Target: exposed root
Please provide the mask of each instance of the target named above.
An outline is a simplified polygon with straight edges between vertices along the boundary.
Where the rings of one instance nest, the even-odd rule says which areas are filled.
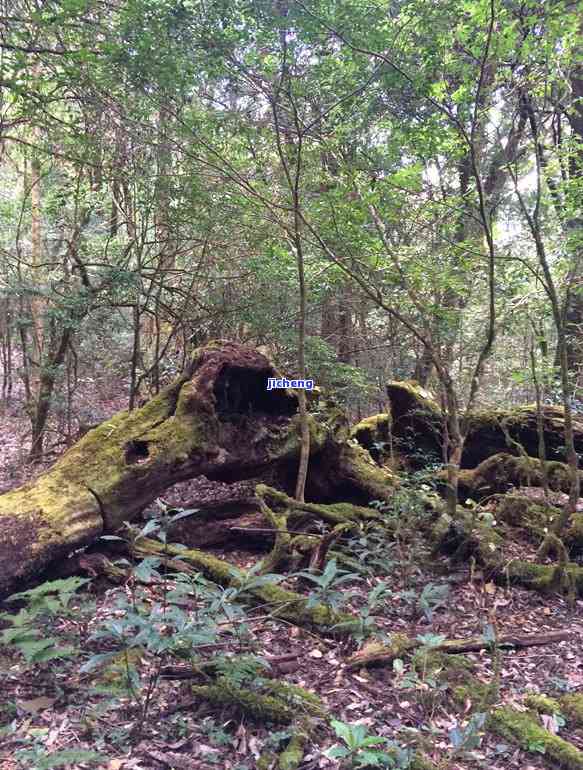
[[[256,492],[258,497],[261,512],[273,528],[275,535],[274,545],[268,555],[262,560],[259,572],[261,574],[266,574],[275,572],[283,563],[289,560],[290,556],[290,544],[292,536],[287,530],[288,510],[280,514],[276,514],[266,503],[264,497],[264,492],[268,488],[258,484]]]
[[[504,561],[502,552],[503,538],[489,526],[474,520],[469,512],[461,510],[459,516],[455,521],[446,515],[440,517],[433,529],[433,537],[438,551],[445,554],[458,561],[467,561],[472,555],[483,568],[488,577],[503,585],[514,584],[544,593],[555,592],[571,596],[583,596],[583,568],[576,564],[565,561],[566,551],[559,540],[554,546],[562,562],[556,565],[545,565],[519,560]]]

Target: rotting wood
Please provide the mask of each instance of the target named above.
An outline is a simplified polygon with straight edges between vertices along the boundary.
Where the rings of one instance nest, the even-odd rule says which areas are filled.
[[[196,350],[186,372],[139,410],[120,412],[85,435],[61,457],[53,467],[35,481],[0,496],[0,598],[7,595],[74,550],[94,542],[100,535],[114,533],[123,522],[132,520],[171,485],[203,474],[211,480],[231,481],[265,476],[285,479],[297,465],[300,448],[297,400],[292,391],[266,390],[265,381],[277,373],[268,359],[256,350],[233,342],[217,341]],[[311,433],[310,448],[317,461],[312,463],[308,483],[311,495],[332,500],[339,494],[366,504],[372,499],[389,499],[396,482],[395,477],[376,466],[366,451],[350,443],[347,415],[331,402],[317,403],[308,417]]]
[[[410,653],[422,647],[422,643],[418,640],[399,636],[394,644],[384,644],[377,642],[370,642],[350,657],[346,663],[347,668],[351,670],[372,665],[387,664],[404,654]],[[498,648],[507,649],[518,649],[559,643],[570,639],[570,631],[559,631],[530,635],[501,635],[496,642]],[[492,642],[480,637],[447,640],[431,648],[433,651],[451,653],[477,652],[491,648]]]

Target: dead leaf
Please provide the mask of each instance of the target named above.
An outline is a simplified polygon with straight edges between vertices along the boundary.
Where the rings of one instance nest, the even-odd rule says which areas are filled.
[[[555,715],[541,714],[541,720],[545,729],[552,733],[556,735],[559,731],[559,726]]]
[[[49,698],[45,696],[41,696],[37,698],[29,700],[16,700],[17,707],[23,711],[34,714],[51,707],[56,702],[56,698]]]
[[[235,749],[236,753],[241,754],[247,754],[248,750],[247,739],[247,733],[243,724],[240,724],[236,732],[237,744]]]

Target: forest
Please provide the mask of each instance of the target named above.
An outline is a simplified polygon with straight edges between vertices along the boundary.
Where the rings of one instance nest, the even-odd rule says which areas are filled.
[[[583,0],[0,0],[0,770],[371,770],[583,770]]]

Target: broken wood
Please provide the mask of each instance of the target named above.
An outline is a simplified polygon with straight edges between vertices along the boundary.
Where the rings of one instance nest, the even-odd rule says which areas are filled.
[[[346,665],[349,670],[374,665],[388,664],[402,655],[413,652],[424,645],[418,640],[396,635],[396,639],[393,643],[388,645],[377,642],[371,642],[355,653],[347,660]],[[502,635],[497,638],[495,643],[498,648],[509,649],[520,649],[557,643],[569,640],[571,634],[567,631],[559,631],[530,635]],[[494,642],[481,637],[447,640],[430,648],[432,652],[458,653],[477,652],[491,648]]]
[[[281,479],[283,486],[296,474],[300,447],[299,421],[296,396],[289,390],[266,390],[266,381],[277,374],[269,360],[254,349],[232,342],[216,341],[196,351],[185,372],[141,409],[121,412],[89,432],[37,480],[0,496],[0,598],[23,586],[26,581],[77,548],[89,544],[103,534],[115,532],[124,521],[131,521],[171,485],[200,475],[227,482],[260,477]],[[377,467],[365,450],[350,443],[347,416],[330,402],[312,404],[314,411],[308,415],[312,458],[307,493],[325,499],[345,499],[368,503],[372,498],[388,499],[396,482],[393,476]]]

